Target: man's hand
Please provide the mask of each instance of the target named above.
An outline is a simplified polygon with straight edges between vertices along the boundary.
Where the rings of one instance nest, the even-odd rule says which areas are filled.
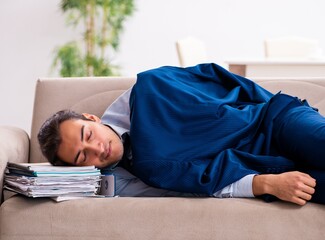
[[[292,172],[287,172],[280,174],[275,175],[273,174],[268,174],[256,175],[253,180],[253,192],[255,196],[266,194],[271,194],[282,200],[295,203],[299,205],[305,205],[307,201],[311,200],[312,196],[315,192],[316,180],[307,174],[297,171]]]

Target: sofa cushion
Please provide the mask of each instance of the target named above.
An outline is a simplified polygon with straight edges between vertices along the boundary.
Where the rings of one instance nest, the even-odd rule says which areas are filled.
[[[175,198],[115,198],[74,200],[57,203],[48,199],[30,199],[19,196],[15,196],[3,203],[0,216],[1,240],[26,239],[67,239],[71,240],[96,239],[110,239],[114,240],[135,239],[145,240],[150,239],[201,239],[284,239],[325,239],[325,206],[309,203],[302,207],[293,204],[281,202],[266,203],[258,199]]]

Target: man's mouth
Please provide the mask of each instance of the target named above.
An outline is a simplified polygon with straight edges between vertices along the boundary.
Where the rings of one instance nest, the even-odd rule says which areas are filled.
[[[111,143],[110,141],[105,149],[105,154],[104,157],[105,155],[104,159],[108,159],[110,157],[111,153]]]

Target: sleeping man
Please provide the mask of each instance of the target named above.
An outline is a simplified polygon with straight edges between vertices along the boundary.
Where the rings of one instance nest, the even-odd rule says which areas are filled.
[[[117,179],[116,184],[117,193],[121,196],[167,196],[266,197],[274,196],[279,199],[302,205],[309,201],[325,204],[325,118],[306,102],[294,97],[280,93],[274,95],[248,79],[233,74],[215,64],[203,64],[188,68],[163,67],[139,73],[134,86],[119,97],[105,112],[102,118],[86,113],[80,114],[67,110],[60,111],[48,119],[40,129],[38,137],[42,152],[53,165],[94,165],[104,170],[113,171]]]

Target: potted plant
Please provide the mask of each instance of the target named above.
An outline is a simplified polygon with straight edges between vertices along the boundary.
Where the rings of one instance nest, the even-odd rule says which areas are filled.
[[[70,42],[62,46],[58,47],[55,51],[55,57],[53,63],[53,68],[59,68],[59,72],[62,77],[91,76],[106,76],[118,74],[118,66],[111,64],[112,57],[116,52],[119,46],[120,39],[120,35],[123,29],[123,25],[126,19],[133,14],[135,8],[132,0],[62,0],[60,6],[62,10],[68,17],[68,23],[78,27],[82,23],[84,31],[82,39]]]

